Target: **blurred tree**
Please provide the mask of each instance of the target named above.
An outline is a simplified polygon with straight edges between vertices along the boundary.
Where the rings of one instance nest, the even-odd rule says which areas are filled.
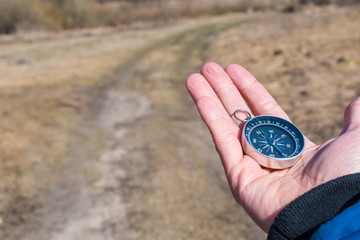
[[[360,0],[299,0],[299,3],[303,5],[313,4],[316,5],[322,5],[335,4],[342,5],[351,4],[360,3]]]
[[[29,5],[29,1],[23,0],[0,0],[0,33],[10,34],[16,32],[19,26],[23,24],[31,24],[37,21],[38,16],[38,12],[34,8],[31,3]]]
[[[78,28],[91,27],[95,26],[97,21],[97,15],[95,10],[91,4],[91,2],[86,0],[56,0],[61,4],[63,15],[63,27],[66,29]]]
[[[309,4],[322,5],[326,5],[331,3],[332,2],[334,1],[328,0],[299,0],[300,4]]]

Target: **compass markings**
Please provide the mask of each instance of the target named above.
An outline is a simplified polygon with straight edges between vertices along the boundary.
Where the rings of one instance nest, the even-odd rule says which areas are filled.
[[[259,116],[247,122],[244,127],[244,134],[247,142],[251,144],[254,149],[260,153],[265,154],[263,155],[278,158],[287,158],[298,155],[302,151],[304,147],[301,132],[297,128],[290,125],[285,120],[270,116]]]

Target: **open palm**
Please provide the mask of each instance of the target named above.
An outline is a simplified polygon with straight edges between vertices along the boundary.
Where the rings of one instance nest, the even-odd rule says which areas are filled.
[[[360,112],[360,97],[353,101],[345,111],[344,120],[344,128],[341,134],[336,138],[332,139],[321,145],[316,145],[306,138],[305,150],[299,161],[290,168],[279,170],[274,170],[261,167],[253,158],[244,154],[239,140],[242,129],[242,124],[234,118],[233,114],[236,109],[244,109],[255,115],[274,115],[288,120],[290,119],[265,88],[257,81],[253,75],[240,66],[233,64],[228,66],[225,70],[216,63],[208,63],[203,66],[200,74],[193,74],[187,79],[186,86],[196,104],[202,118],[210,130],[217,150],[221,158],[229,184],[231,190],[235,198],[246,210],[253,219],[264,231],[268,231],[276,216],[285,206],[305,192],[323,183],[341,176],[353,173],[360,172]]]

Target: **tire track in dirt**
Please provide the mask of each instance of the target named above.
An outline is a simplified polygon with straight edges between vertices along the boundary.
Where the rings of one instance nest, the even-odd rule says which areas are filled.
[[[119,166],[124,174],[116,180],[121,193],[123,203],[126,207],[124,217],[119,225],[119,218],[110,219],[107,224],[113,227],[111,236],[123,236],[119,239],[239,239],[239,235],[246,239],[264,239],[264,234],[249,219],[244,212],[233,200],[228,189],[222,169],[207,132],[194,108],[193,104],[184,87],[184,80],[189,73],[197,71],[203,62],[207,60],[206,51],[212,39],[222,32],[247,22],[243,20],[232,22],[209,24],[172,36],[144,51],[114,74],[114,79],[105,87],[106,99],[100,109],[104,109],[99,121],[108,124],[108,119],[114,119],[108,127],[110,149],[104,154],[122,162]],[[129,117],[125,122],[121,120],[123,114]],[[123,99],[132,99],[129,106]],[[234,214],[235,209],[239,210]]]
[[[188,74],[195,71],[208,59],[206,51],[215,37],[227,30],[255,20],[239,20],[214,22],[183,31],[151,44],[135,53],[133,58],[114,72],[103,85],[82,91],[91,97],[77,128],[69,141],[68,160],[56,173],[55,181],[51,185],[50,194],[46,194],[41,201],[44,205],[35,214],[36,221],[40,226],[23,234],[23,239],[87,239],[91,240],[132,239],[242,239],[264,239],[264,234],[257,228],[233,199],[227,185],[222,168],[207,131],[200,119],[183,84]],[[22,229],[31,229],[31,225]]]

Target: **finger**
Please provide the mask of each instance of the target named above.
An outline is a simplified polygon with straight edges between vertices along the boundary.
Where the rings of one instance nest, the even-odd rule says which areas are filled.
[[[242,109],[247,111],[251,111],[250,110],[245,101],[234,84],[233,82],[223,68],[215,63],[211,62],[204,65],[201,70],[201,74],[204,76],[211,86],[216,94],[219,98],[227,112],[231,116],[234,112],[234,111],[238,109]]]
[[[226,112],[221,102],[205,78],[200,74],[194,73],[196,74],[192,74],[187,78],[186,83],[186,87],[193,99],[195,103],[200,99],[203,97],[209,97],[213,99],[224,112],[225,114]]]
[[[226,173],[243,157],[243,154],[239,139],[239,128],[237,133],[231,132],[229,125],[234,123],[232,121],[228,121],[227,118],[230,119],[229,115],[223,113],[213,99],[208,97],[203,97],[197,102],[197,106],[200,114],[203,120],[209,129],[216,147],[221,157]]]
[[[251,158],[247,156],[244,157],[240,143],[238,134],[235,135],[228,127],[230,121],[226,121],[224,114],[218,107],[216,103],[211,98],[205,97],[199,100],[197,104],[200,114],[210,131],[214,141],[216,148],[219,153],[231,188],[237,192],[241,191],[250,183],[262,176],[268,173],[268,171],[263,170],[257,162]]]
[[[358,128],[360,128],[360,97],[358,97],[350,103],[346,109],[344,113],[344,125],[343,132],[344,132]]]
[[[280,117],[285,119],[290,120],[286,113],[283,110],[277,103],[275,100],[262,84],[258,82],[254,76],[244,68],[239,65],[231,64],[225,70],[232,80],[240,92],[243,97],[249,105],[250,108],[255,115],[271,115]]]
[[[223,114],[224,119],[229,123],[229,127],[234,134],[237,134],[240,128],[236,125],[234,123],[229,116],[221,102],[205,78],[200,74],[193,74],[188,77],[188,78],[186,82],[186,86],[188,90],[196,104],[197,104],[197,102],[203,98],[211,98],[216,104],[219,109]]]
[[[244,68],[241,66],[236,64],[232,64],[226,67],[225,71],[230,77],[240,92],[243,97],[247,102],[250,108],[255,115],[271,115],[283,118],[291,121],[290,119],[283,109],[280,107],[276,101],[260,82],[258,82],[254,76]],[[305,136],[305,148],[310,148],[316,145]]]

